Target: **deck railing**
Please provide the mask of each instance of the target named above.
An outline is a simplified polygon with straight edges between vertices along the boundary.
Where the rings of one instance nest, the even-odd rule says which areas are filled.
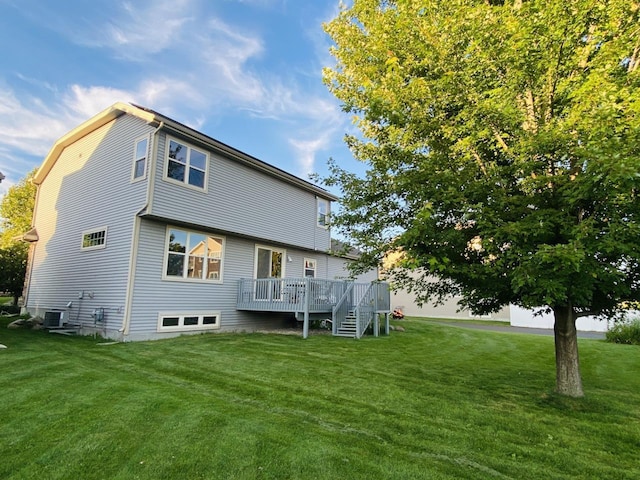
[[[305,320],[304,337],[307,333],[309,314],[326,313],[331,315],[333,332],[335,335],[352,312],[356,319],[356,337],[360,338],[373,320],[377,325],[377,314],[390,312],[390,298],[389,285],[381,282],[366,283],[308,278],[272,278],[268,279],[240,279],[238,284],[237,309],[270,312],[291,312],[304,315]]]
[[[331,312],[335,304],[342,295],[346,287],[343,281],[339,281],[309,278],[270,278],[268,279],[241,279],[238,283],[238,290],[237,305],[239,309],[270,311],[295,312]]]

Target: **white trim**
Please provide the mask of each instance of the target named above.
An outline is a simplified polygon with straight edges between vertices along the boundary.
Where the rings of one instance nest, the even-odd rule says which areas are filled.
[[[121,331],[124,335],[128,335],[129,331],[135,281],[139,243],[141,224],[141,220],[138,215],[134,215],[132,230],[132,239],[129,257],[129,264],[127,280],[127,288],[126,292],[123,318]]]
[[[210,155],[207,150],[197,147],[181,139],[166,135],[165,142],[164,164],[163,169],[163,180],[172,183],[195,190],[195,191],[207,193],[208,189],[208,182],[210,159]],[[185,177],[184,181],[177,180],[168,176],[168,168],[170,160],[169,155],[170,150],[169,147],[171,140],[187,147],[189,152],[186,160],[185,169]],[[205,157],[204,184],[202,187],[188,183],[188,177],[189,173],[191,152],[194,150],[203,154]],[[197,170],[202,171],[200,168],[192,167]]]
[[[157,328],[157,332],[171,332],[194,331],[201,331],[216,330],[220,328],[221,320],[221,311],[181,311],[179,312],[158,312]],[[178,317],[178,326],[163,326],[162,322],[164,318],[171,318],[174,317]],[[184,321],[185,317],[198,317],[198,325],[184,325]],[[203,322],[204,317],[215,317],[216,319],[215,323],[204,325]]]
[[[258,258],[258,249],[262,249],[269,250],[272,252],[277,252],[282,254],[281,270],[282,269],[280,278],[285,278],[286,263],[287,253],[286,249],[279,248],[271,246],[260,244],[256,244],[254,251],[254,271],[253,278],[257,280]],[[268,278],[274,278],[273,276]]]
[[[107,240],[107,229],[108,231],[107,225],[103,227],[86,230],[81,233],[81,238],[80,247],[82,251],[97,250],[106,248]],[[103,242],[98,245],[84,247],[84,240],[86,235],[89,235],[100,232],[104,232]]]
[[[147,176],[150,152],[150,136],[148,132],[147,134],[139,137],[134,140],[133,152],[133,156],[131,178],[132,183],[144,180],[148,177]],[[136,163],[140,160],[137,156],[137,150],[138,144],[142,141],[147,141],[147,146],[146,151],[144,159],[144,170],[141,176],[137,177],[135,176],[136,170]]]
[[[162,281],[169,281],[191,283],[218,284],[222,284],[224,277],[224,261],[226,246],[226,237],[216,234],[182,228],[171,225],[167,225],[165,235],[163,260],[162,269]],[[191,278],[184,276],[184,271],[182,277],[167,275],[167,269],[169,254],[168,248],[171,230],[177,230],[186,233],[188,237],[192,234],[200,235],[217,239],[221,241],[221,253],[220,257],[214,257],[208,256],[207,259],[218,259],[220,262],[220,271],[217,278],[209,276],[209,271],[204,278]],[[185,263],[183,269],[187,269],[189,253],[185,253]]]

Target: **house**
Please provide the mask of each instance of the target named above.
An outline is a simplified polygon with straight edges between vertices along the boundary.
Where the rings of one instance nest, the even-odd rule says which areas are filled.
[[[46,325],[73,328],[124,341],[163,338],[187,333],[272,328],[293,317],[304,322],[304,336],[308,333],[309,322],[314,316],[330,319],[334,334],[361,336],[368,326],[389,312],[389,291],[373,271],[350,282],[347,269],[348,258],[332,253],[329,223],[331,203],[337,200],[330,192],[218,141],[148,108],[118,102],[65,135],[55,143],[33,179],[38,188],[33,224],[28,240],[32,241],[24,298],[24,310],[44,317]]]
[[[501,321],[516,327],[553,329],[554,321],[553,314],[539,312],[514,305],[508,305],[491,314],[485,315],[478,315],[467,309],[460,308],[458,304],[459,297],[450,296],[441,304],[437,305],[431,302],[419,306],[416,302],[415,295],[402,288],[391,292],[391,304],[393,309],[400,309],[406,316],[468,320],[472,319]],[[576,322],[576,328],[580,331],[593,331],[604,332],[608,330],[609,322],[596,317],[579,317]],[[397,252],[386,255],[383,271],[392,267],[398,260],[400,256]],[[418,273],[411,274],[414,278],[418,278]],[[438,281],[434,276],[433,281]]]

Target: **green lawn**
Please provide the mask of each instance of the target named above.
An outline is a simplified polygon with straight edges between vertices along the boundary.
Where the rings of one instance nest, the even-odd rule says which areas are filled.
[[[0,479],[420,479],[425,478],[512,479],[640,479],[640,348],[585,339],[580,341],[585,400],[565,399],[552,394],[554,379],[553,338],[479,331],[412,319],[400,322],[407,332],[357,341],[321,335],[304,340],[295,336],[256,334],[214,334],[187,336],[165,341],[99,345],[100,340],[5,329],[6,320],[0,321],[0,342],[9,348],[0,352]]]

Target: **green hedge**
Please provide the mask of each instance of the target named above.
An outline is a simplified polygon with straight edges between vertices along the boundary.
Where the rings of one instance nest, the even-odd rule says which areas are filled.
[[[606,340],[613,343],[629,344],[634,345],[640,345],[640,319],[634,319],[627,322],[617,324],[606,333]]]

